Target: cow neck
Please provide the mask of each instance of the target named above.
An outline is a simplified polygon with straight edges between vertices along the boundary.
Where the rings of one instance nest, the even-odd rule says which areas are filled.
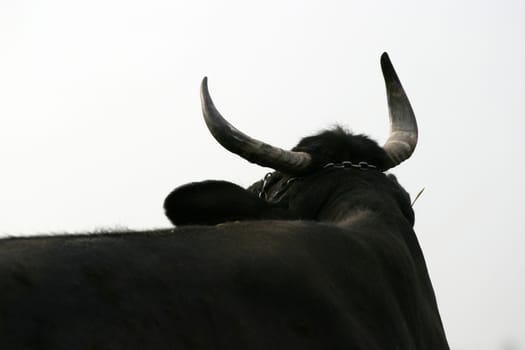
[[[363,161],[356,163],[349,161],[342,161],[344,162],[336,163],[330,162],[323,166],[321,170],[305,176],[298,177],[292,177],[287,180],[275,194],[270,197],[267,191],[270,183],[275,172],[271,172],[266,174],[263,179],[263,183],[261,189],[258,194],[259,198],[270,201],[278,201],[284,194],[289,188],[289,185],[294,182],[319,173],[328,169],[354,169],[362,171],[374,170],[378,171],[379,168],[376,166]]]

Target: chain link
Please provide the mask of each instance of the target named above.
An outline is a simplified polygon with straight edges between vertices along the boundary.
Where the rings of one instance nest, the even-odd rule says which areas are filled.
[[[323,169],[330,168],[342,169],[349,168],[353,168],[365,171],[371,169],[377,169],[377,167],[366,162],[353,163],[350,161],[344,161],[340,163],[329,163],[324,166]]]
[[[265,175],[263,179],[263,183],[261,189],[259,193],[259,198],[267,199],[266,198],[266,188],[268,185],[269,179],[271,178],[272,172],[270,172]]]
[[[353,163],[350,161],[344,161],[340,163],[328,163],[322,167],[325,169],[333,168],[338,169],[350,169],[348,168],[358,169],[362,171],[366,171],[370,169],[378,169],[375,165],[370,164],[366,162]],[[273,173],[270,172],[265,175],[263,179],[263,183],[260,191],[258,197],[264,199],[268,199],[268,195],[266,193],[269,181]],[[298,177],[292,177],[286,181],[286,182],[281,188],[272,198],[277,198],[285,192],[289,184],[298,179],[301,179]]]

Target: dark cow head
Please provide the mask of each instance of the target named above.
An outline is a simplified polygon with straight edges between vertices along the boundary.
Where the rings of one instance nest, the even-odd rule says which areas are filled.
[[[344,222],[355,217],[356,213],[371,210],[385,212],[395,221],[401,218],[413,225],[413,215],[409,197],[392,175],[385,175],[384,172],[410,157],[416,146],[418,134],[415,117],[407,97],[386,52],[380,59],[386,86],[391,129],[389,138],[382,147],[366,136],[352,134],[340,127],[324,131],[316,135],[303,138],[291,151],[283,150],[247,136],[227,122],[216,109],[208,92],[207,79],[203,80],[201,88],[202,109],[207,126],[217,141],[227,149],[249,161],[276,170],[246,190],[232,183],[221,181],[209,181],[188,184],[175,189],[166,199],[164,205],[167,217],[177,226],[192,224],[211,225],[232,221],[274,219],[329,221]]]

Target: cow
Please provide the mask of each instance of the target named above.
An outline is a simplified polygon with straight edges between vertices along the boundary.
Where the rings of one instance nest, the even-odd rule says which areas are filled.
[[[409,195],[388,171],[410,157],[416,146],[418,134],[414,113],[386,52],[380,59],[386,86],[391,128],[390,136],[382,147],[366,136],[353,134],[339,126],[302,139],[292,150],[287,151],[252,138],[232,126],[217,110],[210,96],[206,77],[201,84],[201,99],[204,118],[211,133],[222,146],[249,161],[275,170],[246,189],[225,181],[206,181],[182,185],[169,194],[164,203],[165,213],[176,228],[135,232],[105,232],[72,235],[8,238],[0,240],[0,349],[378,349],[449,349],[424,258],[413,228],[414,216]]]

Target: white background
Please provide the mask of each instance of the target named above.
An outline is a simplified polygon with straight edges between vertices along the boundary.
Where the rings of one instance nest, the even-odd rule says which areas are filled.
[[[325,1],[160,1],[44,1],[0,0],[0,234],[4,236],[85,231],[126,226],[132,229],[170,227],[161,210],[164,197],[175,187],[186,182],[207,179],[225,179],[247,186],[267,172],[222,149],[208,133],[200,113],[199,86],[202,76],[208,75],[210,90],[219,110],[242,131],[283,148],[290,148],[302,137],[337,123],[385,142],[388,132],[387,106],[378,58],[383,51],[388,51],[417,114],[421,140],[412,158],[393,171],[412,196],[423,187],[427,189],[416,205],[416,229],[428,263],[451,347],[458,350],[517,349],[525,348],[525,272],[523,214],[525,191],[521,180],[524,172],[525,80],[525,1]]]

